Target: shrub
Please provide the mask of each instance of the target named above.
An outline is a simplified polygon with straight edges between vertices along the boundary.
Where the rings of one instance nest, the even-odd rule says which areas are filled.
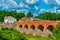
[[[56,40],[60,40],[60,24],[59,22],[56,26],[56,28],[54,28],[53,33],[56,38]]]
[[[0,40],[28,40],[21,34],[19,34],[21,33],[16,30],[12,28],[12,29],[7,28],[3,28],[1,29],[0,30]]]

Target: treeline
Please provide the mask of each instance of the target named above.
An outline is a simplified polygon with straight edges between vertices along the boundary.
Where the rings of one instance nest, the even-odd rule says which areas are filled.
[[[33,17],[35,16],[30,12],[28,12],[25,16],[25,13],[23,12],[17,12],[16,10],[12,11],[1,10],[0,13],[0,22],[3,22],[4,21],[4,17],[7,16],[11,16],[17,19],[18,20],[23,17]],[[38,18],[44,20],[60,20],[60,14],[48,12],[44,12],[46,13],[42,13],[38,14],[39,15],[34,17],[36,18]]]
[[[0,22],[3,22],[4,21],[4,17],[7,16],[11,16],[17,19],[18,20],[21,18],[27,16],[25,17],[33,17],[33,14],[30,12],[29,11],[26,16],[25,13],[23,12],[17,12],[16,10],[12,11],[1,10],[0,13]]]
[[[46,13],[41,13],[37,16],[35,17],[43,20],[60,20],[60,14],[58,13],[57,13],[45,12]]]

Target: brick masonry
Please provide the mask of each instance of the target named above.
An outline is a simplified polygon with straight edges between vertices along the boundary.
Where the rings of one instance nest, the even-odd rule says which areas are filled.
[[[56,26],[59,21],[30,21],[26,22],[17,22],[16,24],[17,28],[21,33],[26,34],[33,35],[36,36],[34,35],[41,36],[45,36],[52,35],[52,31],[55,26]]]

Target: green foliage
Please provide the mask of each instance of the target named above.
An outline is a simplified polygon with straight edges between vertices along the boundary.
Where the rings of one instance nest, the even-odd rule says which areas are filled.
[[[50,37],[46,37],[38,36],[27,35],[23,35],[28,39],[26,40],[54,40],[54,39]]]
[[[58,32],[60,28],[60,24],[59,22],[53,30],[53,32],[54,34]]]
[[[60,14],[58,14],[57,17],[58,20],[60,20]]]
[[[56,38],[56,40],[60,40],[60,23],[58,23],[55,28],[54,27],[53,33]]]
[[[30,12],[28,12],[26,17],[33,17],[33,14]]]
[[[18,20],[22,19],[20,18],[27,16],[25,17],[33,17],[33,14],[30,12],[29,11],[26,16],[25,14],[26,13],[20,12],[18,13],[16,10],[12,11],[0,10],[0,22],[3,22],[4,21],[4,17],[7,16],[11,16],[17,19]],[[41,13],[37,16],[35,17],[43,20],[60,20],[60,14],[48,12],[43,12],[45,13]]]
[[[44,12],[46,13],[41,13],[36,17],[43,20],[60,20],[60,14],[53,13],[49,12]]]
[[[7,16],[11,16],[17,19],[18,20],[23,17],[25,17],[25,14],[21,12],[17,13],[17,11],[16,10],[12,11],[9,11],[3,10],[1,11],[0,12],[0,22],[3,22],[4,21],[4,17]]]
[[[53,17],[53,20],[57,20],[57,14],[55,13],[51,14],[53,15],[52,19]]]
[[[7,16],[11,16],[17,19],[18,20],[19,20],[23,17],[25,17],[25,13],[21,12],[17,12],[16,10],[11,11],[1,10],[0,13],[0,22],[3,22],[4,21],[4,17]],[[26,16],[29,17],[33,17],[33,14],[30,12],[28,12]]]
[[[5,28],[1,28],[0,31],[0,40],[27,40],[25,37],[16,30],[14,29]]]
[[[54,28],[55,31],[53,32],[54,36],[56,39],[52,38],[50,35],[49,37],[33,36],[32,35],[25,35],[25,34],[21,34],[16,29],[13,29],[13,28],[0,28],[0,40],[60,40],[60,28],[59,27],[60,26],[60,23],[57,24],[56,26],[57,26],[56,28]],[[58,28],[57,27],[58,27]]]

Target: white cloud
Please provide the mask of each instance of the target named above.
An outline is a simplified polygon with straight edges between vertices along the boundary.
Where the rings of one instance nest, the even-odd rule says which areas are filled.
[[[48,0],[44,0],[45,3],[48,3]]]
[[[18,7],[18,5],[15,1],[11,0],[7,0],[7,2],[9,6],[9,7],[13,7],[14,8]]]
[[[9,8],[8,5],[4,4],[2,4],[3,9],[8,9]]]
[[[56,4],[57,2],[57,5],[60,5],[60,0],[42,0],[47,4]]]
[[[39,15],[35,13],[34,14],[33,12],[34,17],[37,16]]]
[[[29,6],[27,5],[24,6],[27,8],[29,8]]]
[[[53,14],[54,10],[53,9],[49,9],[45,11],[50,12],[52,12]]]
[[[58,3],[56,4],[60,4],[60,0],[54,0]]]
[[[0,0],[0,5],[3,9],[6,8],[17,8],[18,6],[18,5],[15,1],[11,0]]]
[[[25,14],[26,15],[29,11],[30,10],[22,9],[21,10],[17,10],[17,12],[24,12]]]
[[[24,7],[25,4],[22,2],[19,4],[19,7]]]
[[[39,7],[35,6],[35,9],[38,10],[38,8]]]
[[[40,0],[26,0],[26,3],[31,4],[33,4],[39,1]]]
[[[46,11],[46,10],[42,8],[43,9],[40,9],[39,13],[42,13]]]
[[[57,10],[58,13],[60,13],[60,10]]]
[[[22,2],[19,4],[19,7],[23,7],[28,8],[30,7]]]

